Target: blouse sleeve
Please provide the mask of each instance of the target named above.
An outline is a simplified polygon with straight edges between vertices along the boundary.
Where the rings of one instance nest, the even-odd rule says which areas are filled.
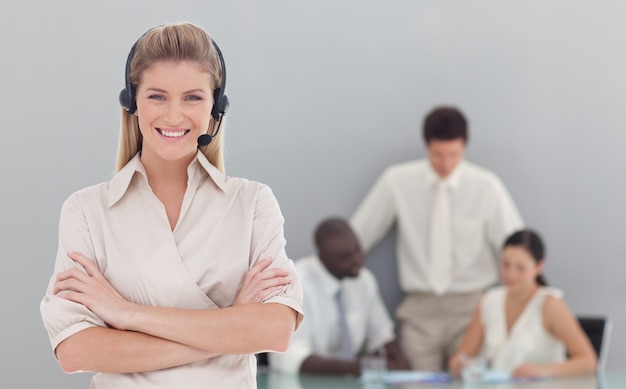
[[[296,328],[303,319],[302,305],[303,293],[301,284],[292,260],[288,258],[285,249],[286,243],[283,226],[284,220],[277,201],[270,188],[265,185],[261,185],[257,197],[252,230],[251,261],[251,267],[259,260],[269,257],[273,259],[271,267],[278,267],[288,271],[290,280],[290,284],[266,297],[263,303],[275,302],[288,306],[298,313]]]
[[[300,371],[302,363],[310,356],[314,354],[313,335],[309,326],[310,322],[305,320],[294,333],[291,340],[288,350],[284,352],[268,352],[268,358],[271,369],[285,373],[292,374],[296,374]]]
[[[45,295],[40,305],[40,312],[52,346],[53,350],[64,340],[83,329],[96,326],[107,326],[103,321],[87,308],[80,304],[73,302],[52,294],[52,290],[57,274],[72,267],[82,268],[66,255],[69,250],[80,252],[90,258],[94,258],[94,251],[89,230],[78,194],[73,194],[63,205],[60,217],[58,247],[53,274],[51,278]]]

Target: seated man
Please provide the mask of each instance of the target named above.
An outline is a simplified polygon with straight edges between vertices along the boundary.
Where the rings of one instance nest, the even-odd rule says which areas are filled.
[[[316,256],[311,256],[295,261],[295,266],[302,283],[304,294],[303,308],[305,319],[293,336],[289,349],[283,353],[268,353],[271,369],[290,373],[300,372],[330,374],[360,374],[359,357],[364,354],[386,353],[388,369],[408,369],[408,362],[395,342],[393,323],[379,294],[377,283],[372,273],[363,267],[364,255],[353,231],[344,219],[331,218],[322,222],[315,231]]]

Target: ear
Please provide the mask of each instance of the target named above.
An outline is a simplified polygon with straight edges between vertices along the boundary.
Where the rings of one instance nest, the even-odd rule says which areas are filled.
[[[538,275],[542,274],[543,272],[544,267],[545,263],[544,259],[541,259],[537,264],[536,268],[537,274]]]

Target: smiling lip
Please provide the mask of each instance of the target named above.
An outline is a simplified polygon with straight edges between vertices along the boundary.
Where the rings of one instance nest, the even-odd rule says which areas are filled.
[[[163,136],[169,138],[178,138],[182,137],[191,131],[189,130],[167,130],[159,128],[155,129]]]

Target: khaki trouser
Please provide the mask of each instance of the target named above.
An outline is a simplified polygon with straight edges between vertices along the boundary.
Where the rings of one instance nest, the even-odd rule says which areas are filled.
[[[483,293],[483,291],[468,293],[453,293],[440,296],[431,293],[419,292],[407,294],[395,312],[399,322],[400,332],[399,336],[400,344],[411,365],[412,369],[423,371],[446,371],[448,360],[456,351],[470,322],[473,313]]]

